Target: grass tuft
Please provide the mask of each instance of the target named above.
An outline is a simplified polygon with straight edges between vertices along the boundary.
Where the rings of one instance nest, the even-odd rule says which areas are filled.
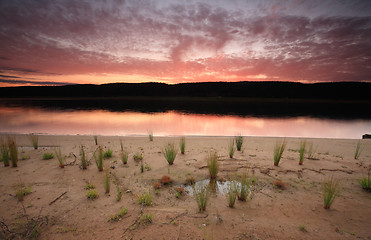
[[[18,151],[16,142],[15,138],[9,137],[8,136],[8,141],[7,143],[9,151],[9,157],[11,164],[12,162],[12,167],[17,167],[18,159]]]
[[[94,154],[95,161],[98,169],[99,171],[103,171],[103,149],[100,145],[97,150]]]
[[[279,143],[277,142],[274,148],[274,165],[277,166],[278,166],[281,159],[283,153],[285,149],[287,144],[286,144],[285,140],[281,143]]]
[[[3,160],[4,167],[5,167],[9,166],[9,159],[10,161],[9,150],[7,144],[1,139],[0,145],[1,157],[2,162]]]
[[[53,153],[44,153],[42,157],[43,160],[48,160],[54,158],[54,157]]]
[[[27,187],[23,182],[20,183],[15,186],[15,194],[18,200],[18,201],[22,201],[24,200],[24,196],[25,196],[31,193],[31,187]]]
[[[34,148],[34,149],[38,149],[38,144],[39,136],[34,134],[30,134],[29,136],[32,144]]]
[[[104,173],[104,184],[105,192],[106,194],[110,192],[110,177],[108,169],[106,169]]]
[[[325,209],[329,209],[339,192],[339,184],[338,180],[333,179],[333,177],[331,177],[331,179],[324,180],[322,187],[323,196],[324,206]]]
[[[128,152],[126,150],[122,150],[121,153],[121,159],[123,164],[126,165],[128,161]]]
[[[128,213],[128,211],[124,206],[119,212],[119,213],[112,216],[111,216],[109,221],[111,222],[115,222],[119,221],[122,217]]]
[[[173,165],[175,159],[178,151],[174,144],[172,143],[168,143],[164,148],[162,152],[169,165]]]
[[[56,157],[59,163],[59,167],[62,168],[64,168],[64,158],[63,156],[60,148],[56,148],[54,151]]]
[[[142,161],[143,160],[143,156],[141,152],[137,152],[134,156],[133,154],[133,159],[137,162]]]
[[[89,183],[85,185],[84,189],[86,190],[95,189],[96,188],[94,184]]]
[[[307,232],[305,225],[300,225],[299,227],[300,231],[305,232]]]
[[[86,154],[84,145],[80,145],[80,155],[81,165],[82,169],[87,169],[88,163],[86,156]]]
[[[179,142],[181,154],[185,154],[186,141],[184,136],[182,136],[180,140],[180,144]]]
[[[302,165],[303,163],[304,157],[306,146],[306,141],[302,141],[300,144],[299,155],[299,165]]]
[[[234,141],[232,139],[229,143],[229,148],[228,146],[229,152],[229,157],[232,158],[233,158],[235,151],[234,145]]]
[[[139,204],[146,206],[150,206],[152,203],[152,196],[150,192],[150,189],[148,192],[141,194],[143,195],[138,196],[138,199],[137,200]]]
[[[227,195],[228,205],[230,208],[234,208],[235,202],[238,194],[237,193],[237,184],[235,180],[231,181],[228,187]]]
[[[151,131],[149,132],[148,133],[149,141],[151,141],[152,143],[153,139],[153,132]]]
[[[103,158],[107,159],[112,157],[113,155],[113,151],[109,148],[104,152],[103,157]]]
[[[201,186],[203,185],[198,185],[200,186],[194,186],[194,194],[198,207],[199,211],[202,212],[206,210],[206,208],[210,192],[210,191],[207,185]]]
[[[243,137],[240,135],[236,136],[235,135],[235,139],[237,151],[241,151],[241,150],[243,143]]]
[[[364,190],[371,192],[371,180],[370,178],[371,166],[368,171],[368,176],[363,178],[359,180],[358,181]]]
[[[94,137],[95,145],[98,145],[98,137],[95,135]]]
[[[89,189],[86,193],[86,197],[89,199],[93,200],[99,197],[99,194],[96,189]]]
[[[363,150],[361,145],[361,141],[359,140],[357,143],[354,155],[354,159],[356,159],[356,161],[359,157],[362,151]]]
[[[316,160],[315,155],[317,151],[317,147],[313,146],[313,143],[310,143],[309,146],[307,154],[307,158],[312,160]]]
[[[151,214],[143,214],[143,215],[140,220],[140,223],[145,226],[146,225],[150,223],[152,223],[153,219],[153,215]]]
[[[210,152],[207,158],[207,166],[209,171],[209,175],[210,179],[216,179],[219,169],[218,157],[216,152]]]
[[[195,183],[196,182],[194,177],[192,176],[187,176],[186,181],[186,185],[194,185]]]
[[[248,197],[249,190],[250,184],[249,178],[247,174],[248,173],[244,173],[241,178],[240,186],[237,189],[237,194],[238,200],[243,201],[247,201]]]

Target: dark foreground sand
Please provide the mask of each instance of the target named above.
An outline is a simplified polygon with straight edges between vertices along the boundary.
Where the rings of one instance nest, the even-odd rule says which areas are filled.
[[[334,139],[306,139],[307,143],[312,143],[316,150],[316,160],[305,159],[302,166],[298,165],[300,138],[286,138],[288,145],[279,166],[273,166],[273,149],[276,142],[283,139],[264,137],[244,137],[243,151],[235,153],[233,160],[228,157],[228,145],[231,138],[225,137],[186,137],[186,155],[178,154],[173,165],[169,166],[161,152],[164,145],[174,141],[178,146],[179,138],[173,137],[154,137],[153,143],[146,137],[108,137],[98,136],[98,143],[113,150],[113,157],[104,161],[105,168],[109,170],[111,178],[111,194],[105,194],[103,182],[104,172],[99,172],[93,159],[93,153],[97,147],[92,136],[39,136],[39,149],[33,149],[28,135],[16,135],[20,159],[17,168],[5,167],[1,162],[0,173],[0,219],[3,231],[8,227],[11,232],[21,232],[33,228],[24,224],[33,220],[38,224],[39,239],[371,239],[371,193],[362,190],[357,180],[366,175],[371,161],[371,140],[362,140],[362,152],[358,160],[353,159],[358,140]],[[194,197],[186,193],[179,198],[175,197],[175,188],[185,183],[187,177],[193,176],[197,181],[209,178],[205,158],[210,150],[216,150],[220,158],[219,180],[228,180],[248,171],[249,176],[257,179],[247,202],[236,201],[235,209],[229,208],[225,194],[211,193],[206,212],[199,213]],[[340,181],[341,191],[329,211],[323,208],[321,183],[332,176]],[[54,152],[55,146],[60,146],[67,162],[72,163],[77,156],[76,163],[60,169],[56,159],[42,160],[42,154]],[[14,186],[21,182],[32,187],[32,193],[24,197],[24,202],[18,202],[15,193]],[[79,169],[79,144],[85,145],[91,164],[86,170]],[[138,196],[150,189],[153,198],[152,206],[143,207],[137,203]],[[152,186],[164,175],[169,175],[173,181],[170,186],[162,186],[157,196]],[[143,174],[132,157],[136,152],[142,152],[144,156],[144,163],[150,166],[151,170],[145,169]],[[84,187],[88,183],[94,184],[100,196],[95,200],[87,199]],[[123,166],[120,159],[120,138],[130,154],[128,164]],[[111,216],[118,213],[123,206],[129,210],[123,218],[116,222],[109,222]],[[139,216],[153,214],[152,223],[146,225],[138,223]],[[282,190],[276,188],[272,185],[277,178],[286,183],[286,189]],[[21,239],[22,235],[1,232],[0,239],[13,237]],[[124,192],[121,201],[116,201],[116,183]]]

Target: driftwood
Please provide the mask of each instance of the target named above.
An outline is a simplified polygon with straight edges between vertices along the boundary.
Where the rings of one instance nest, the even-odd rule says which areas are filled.
[[[124,234],[130,229],[137,224],[138,224],[143,214],[143,208],[141,208],[140,213],[136,219],[131,225],[126,228],[123,234]]]
[[[51,205],[59,199],[64,195],[68,192],[67,191],[65,192],[60,195],[55,199],[51,202],[48,204]]]

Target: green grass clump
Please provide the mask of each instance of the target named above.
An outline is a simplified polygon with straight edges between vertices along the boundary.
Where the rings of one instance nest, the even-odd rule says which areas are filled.
[[[137,162],[142,161],[143,160],[143,156],[141,152],[137,152],[134,156],[133,154],[133,159]]]
[[[95,135],[94,137],[95,145],[98,145],[98,137]]]
[[[94,154],[95,161],[98,169],[99,171],[103,171],[103,149],[100,145],[97,150]]]
[[[80,145],[80,155],[81,165],[82,169],[87,169],[88,164],[88,160],[87,159],[84,145]]]
[[[94,189],[97,187],[93,184],[89,183],[85,185],[84,189],[87,190]]]
[[[42,157],[43,160],[48,160],[54,158],[54,157],[53,153],[44,153]]]
[[[34,149],[38,149],[38,143],[39,137],[38,135],[30,134],[29,136],[31,141],[34,148]]]
[[[116,199],[116,201],[120,201],[122,197],[122,193],[123,194],[118,185],[116,185],[117,194]]]
[[[121,159],[123,164],[126,165],[128,161],[128,152],[126,150],[122,150],[121,153]]]
[[[105,192],[106,194],[110,192],[110,177],[108,169],[106,169],[104,173],[104,184]]]
[[[216,152],[210,152],[207,158],[207,165],[209,172],[210,179],[216,179],[219,169],[218,157]]]
[[[371,180],[370,178],[371,166],[368,171],[368,176],[363,178],[359,180],[358,181],[364,190],[371,192]]]
[[[151,214],[143,214],[140,220],[140,223],[145,226],[146,225],[150,223],[152,223],[153,215]]]
[[[181,137],[179,145],[180,145],[180,148],[181,154],[185,154],[185,150],[186,142],[184,135],[183,137]]]
[[[168,143],[164,148],[162,152],[169,165],[173,165],[175,159],[178,151],[174,144],[172,143]]]
[[[92,199],[93,200],[99,197],[99,194],[96,189],[91,189],[86,192],[86,196],[88,199]]]
[[[60,148],[56,148],[54,151],[55,155],[56,156],[59,163],[59,166],[62,168],[64,168],[64,158],[63,156]]]
[[[151,131],[152,132],[148,132],[149,141],[151,141],[152,143],[153,139],[153,132]]]
[[[31,193],[31,187],[27,187],[23,182],[20,183],[15,186],[15,194],[18,200],[18,201],[22,201],[24,200],[24,196],[25,196]]]
[[[118,214],[111,216],[109,221],[114,222],[115,222],[119,221],[122,217],[128,213],[128,211],[124,206],[119,212]]]
[[[8,141],[7,143],[9,151],[9,157],[11,164],[12,162],[12,167],[17,167],[18,159],[18,151],[16,142],[14,138],[8,137]]]
[[[144,193],[143,194],[139,196],[137,200],[139,204],[146,206],[150,206],[152,203],[152,196],[150,192],[150,189],[148,192]]]
[[[333,177],[330,178],[332,179],[324,180],[324,181],[322,185],[323,199],[324,203],[324,207],[325,209],[329,209],[338,194],[340,189],[338,180],[333,179]]]
[[[305,151],[306,145],[306,141],[302,141],[300,144],[299,155],[299,165],[302,165],[303,163]]]
[[[203,185],[198,185],[200,186],[194,186],[194,194],[198,207],[199,211],[202,212],[206,210],[206,208],[208,200],[210,193],[210,191],[207,185],[201,186]]]
[[[229,157],[232,158],[233,158],[235,151],[234,145],[234,141],[232,139],[229,144],[229,148],[228,146],[229,152]]]
[[[228,206],[232,208],[234,208],[235,202],[238,194],[237,193],[237,185],[236,181],[232,180],[234,181],[231,181],[228,187],[227,198],[228,202]]]
[[[274,165],[277,166],[278,166],[279,163],[281,159],[283,153],[285,149],[287,144],[286,144],[285,140],[281,143],[279,143],[277,142],[274,148]]]
[[[244,173],[241,178],[240,186],[237,189],[237,194],[238,200],[243,201],[247,201],[248,197],[249,190],[250,184],[249,178],[247,174],[245,173]]]
[[[354,159],[356,159],[356,161],[359,157],[362,151],[363,150],[361,145],[361,141],[359,140],[357,143],[354,155]]]
[[[103,157],[106,159],[111,158],[113,154],[113,151],[109,148],[104,152]]]
[[[236,136],[235,135],[235,139],[237,151],[241,151],[241,150],[243,143],[243,137],[240,135]]]
[[[300,225],[299,227],[300,231],[305,232],[307,232],[305,225]]]
[[[10,166],[9,165],[9,159],[10,161],[9,150],[7,144],[6,145],[5,141],[1,140],[0,144],[1,158],[2,162],[3,160],[4,167]]]

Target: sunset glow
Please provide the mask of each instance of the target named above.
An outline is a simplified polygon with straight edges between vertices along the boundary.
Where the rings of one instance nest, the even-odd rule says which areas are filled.
[[[0,86],[81,84],[88,83],[97,84],[113,82],[160,82],[169,83],[223,81],[294,81],[305,82],[350,81],[371,81],[371,2],[362,0],[339,1],[335,0],[319,1],[301,1],[293,0],[283,1],[264,0],[260,1],[230,0],[208,1],[204,0],[178,1],[159,0],[155,1],[75,1],[71,0],[59,1],[41,1],[13,0],[0,2]]]

